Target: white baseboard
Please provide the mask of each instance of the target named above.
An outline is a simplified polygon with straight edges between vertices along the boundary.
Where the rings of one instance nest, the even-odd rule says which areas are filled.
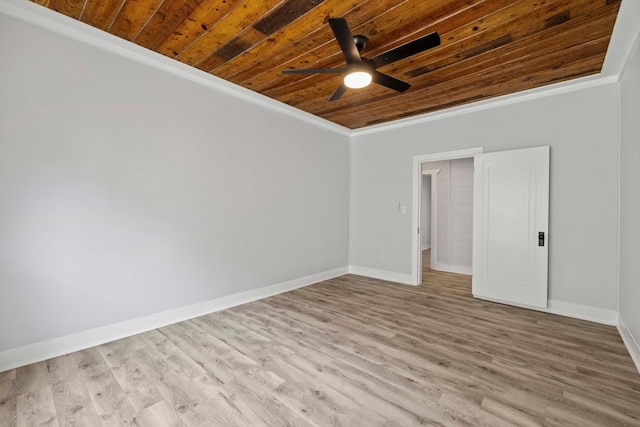
[[[374,269],[365,267],[350,265],[349,268],[349,273],[362,276],[374,278],[382,280],[394,282],[411,285],[416,285],[415,280],[411,275],[394,272],[383,270]]]
[[[633,336],[630,331],[625,324],[622,318],[620,318],[617,326],[618,330],[627,349],[639,373],[640,373],[640,346],[637,341]]]
[[[296,289],[346,274],[350,269],[343,267],[273,285],[170,310],[122,322],[88,330],[16,348],[0,351],[0,372],[59,356],[144,332],[228,308]]]
[[[431,267],[432,271],[433,270],[448,272],[455,273],[459,274],[472,275],[472,267],[464,266],[453,265],[438,263],[433,263]]]
[[[318,273],[300,278],[258,289],[243,292],[225,297],[219,298],[202,303],[203,309],[203,314],[207,314],[261,299],[282,293],[347,274],[349,271],[347,266]]]
[[[597,323],[615,326],[618,324],[618,311],[574,303],[572,303],[554,300],[549,300],[547,309],[541,310],[549,313],[556,314],[579,319],[591,321]]]
[[[618,312],[613,310],[604,309],[596,307],[554,300],[548,300],[547,307],[539,307],[515,303],[498,299],[487,297],[481,295],[473,294],[474,297],[485,300],[499,303],[528,309],[585,320],[597,323],[615,326],[618,325]]]
[[[426,244],[421,246],[421,250],[424,250],[422,251],[426,250],[431,249],[431,244]]]

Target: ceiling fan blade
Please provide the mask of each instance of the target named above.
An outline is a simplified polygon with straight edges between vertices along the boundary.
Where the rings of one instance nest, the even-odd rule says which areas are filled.
[[[329,23],[337,41],[338,42],[345,57],[347,64],[358,63],[362,62],[362,61],[346,19],[342,18],[330,18]]]
[[[330,98],[329,101],[335,101],[341,98],[344,93],[346,92],[347,88],[345,84],[343,82],[336,90]]]
[[[370,60],[374,67],[377,68],[408,57],[427,50],[440,45],[440,38],[438,33],[434,32],[383,53]]]
[[[390,76],[377,71],[373,71],[372,76],[372,81],[376,83],[389,88],[395,90],[399,92],[403,92],[410,88],[411,84],[405,82]]]
[[[333,73],[344,73],[346,69],[340,68],[317,68],[315,69],[292,69],[282,70],[282,74],[312,74]]]

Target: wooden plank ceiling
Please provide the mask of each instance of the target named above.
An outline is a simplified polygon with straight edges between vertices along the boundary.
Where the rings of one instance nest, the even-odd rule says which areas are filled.
[[[201,70],[352,129],[386,122],[597,73],[601,70],[621,0],[460,0],[438,1],[412,0],[33,0],[44,6]],[[282,69],[344,67],[344,59],[327,21],[331,17],[346,17],[353,33],[366,35],[370,40],[362,56],[370,58],[433,31],[439,32],[442,42],[440,46],[380,68],[382,72],[413,84],[407,92],[399,93],[375,84],[359,90],[348,90],[339,101],[327,101],[343,78],[337,74],[283,75]]]

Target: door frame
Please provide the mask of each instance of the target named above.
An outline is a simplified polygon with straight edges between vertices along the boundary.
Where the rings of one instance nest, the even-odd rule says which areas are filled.
[[[421,243],[419,234],[420,218],[420,209],[422,181],[422,163],[474,157],[477,154],[482,154],[484,151],[483,147],[475,147],[466,149],[413,156],[413,165],[412,182],[413,186],[412,225],[412,231],[411,270],[412,284],[417,286],[421,284],[421,272],[422,262]],[[433,240],[433,229],[432,231],[432,242]]]

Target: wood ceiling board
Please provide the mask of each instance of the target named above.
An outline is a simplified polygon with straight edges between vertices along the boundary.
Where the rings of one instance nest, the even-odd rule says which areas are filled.
[[[452,0],[444,2],[429,2],[414,0],[179,0],[34,0],[34,2],[234,83],[352,129],[385,122],[598,73],[601,69],[621,0]],[[333,74],[283,75],[281,70],[307,68],[343,68],[346,62],[327,22],[329,17],[346,17],[353,34],[365,34],[370,39],[363,56],[370,58],[434,31],[441,35],[441,46],[379,68],[383,72],[413,85],[403,94],[375,84],[361,90],[348,90],[340,100],[330,103],[328,99],[342,82],[342,76]]]
[[[85,6],[79,19],[84,22],[92,26],[106,31],[111,25],[124,0],[101,0],[103,1],[88,2]]]
[[[156,51],[170,57],[177,57],[188,47],[195,42],[210,29],[219,23],[224,17],[241,4],[239,0],[234,1],[230,0],[223,2],[219,0],[203,0],[196,8],[187,19],[186,19],[157,47]]]
[[[252,25],[252,27],[260,32],[265,36],[269,36],[287,25],[291,23],[323,2],[325,0],[308,0],[304,1],[288,0],[272,12]]]
[[[156,49],[166,38],[170,36],[175,29],[194,11],[199,4],[201,0],[182,0],[178,1],[164,1],[151,17],[140,32],[132,42],[152,50]]]
[[[417,86],[425,87],[448,82],[454,79],[478,73],[497,65],[528,56],[540,57],[556,51],[575,46],[574,37],[581,37],[585,42],[610,35],[611,33],[608,25],[610,21],[605,17],[600,22],[605,24],[604,28],[595,28],[591,25],[578,25],[571,31],[570,38],[560,33],[553,44],[548,43],[548,39],[555,36],[556,30],[552,28],[541,32],[535,33],[521,39],[505,44],[500,43],[495,49],[471,52],[467,51],[462,54],[463,59],[457,62],[451,63],[447,61],[436,62],[433,69],[417,74],[411,74],[417,70],[410,70],[407,74],[417,77],[424,76],[420,79],[416,79]]]
[[[259,1],[249,0],[244,0],[241,4],[236,7],[218,23],[214,25],[191,45],[175,58],[180,61],[190,65],[198,64],[209,56],[214,54],[217,49],[239,35],[244,30],[251,27],[251,23],[268,13],[279,4],[279,0],[263,0]]]
[[[85,0],[50,0],[46,6],[51,9],[75,19],[79,18],[82,12]]]
[[[131,41],[139,34],[143,27],[161,4],[163,0],[125,0],[113,21],[108,30],[111,33],[126,40]]]

